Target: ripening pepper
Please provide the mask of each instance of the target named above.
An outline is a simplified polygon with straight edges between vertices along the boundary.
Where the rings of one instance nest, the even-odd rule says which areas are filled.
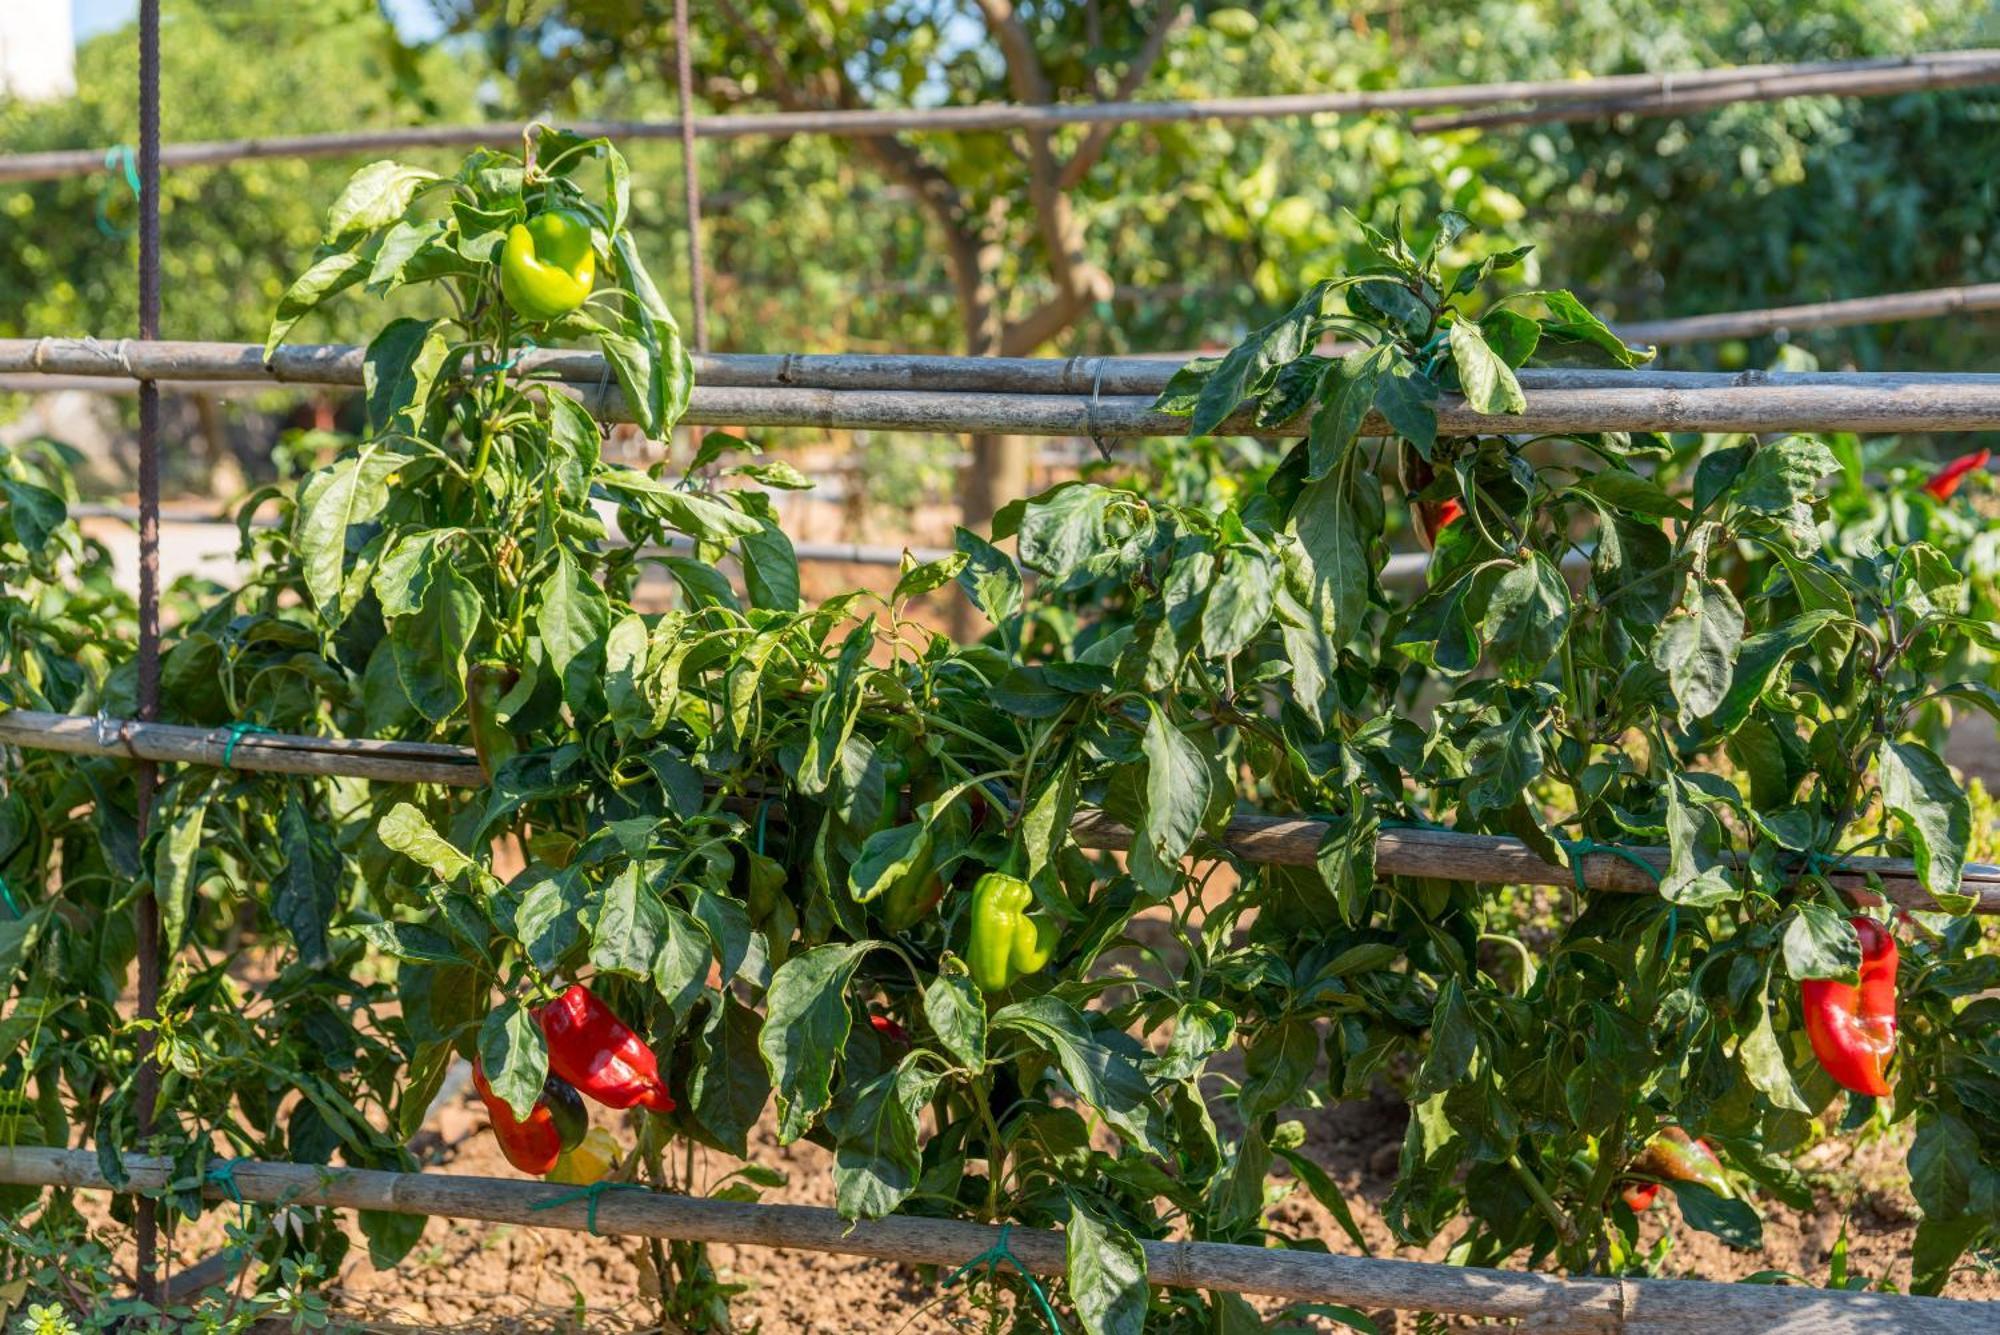
[[[1058,941],[1056,925],[1044,919],[1030,917],[1027,910],[1034,898],[1028,882],[1007,873],[991,872],[980,877],[972,890],[971,923],[967,960],[974,983],[986,994],[1001,993],[1021,978],[1040,969],[1048,962]]]
[[[592,292],[595,262],[589,221],[573,210],[547,210],[510,227],[501,255],[501,286],[508,304],[522,317],[535,322],[553,320],[578,308]]]
[[[473,1076],[475,1088],[487,1110],[494,1135],[508,1161],[521,1172],[538,1176],[548,1172],[555,1164],[563,1148],[561,1133],[545,1092],[525,1120],[517,1118],[509,1105],[494,1093],[484,1075],[481,1061],[474,1059]]]
[[[1808,1039],[1823,1069],[1841,1086],[1855,1092],[1880,1097],[1891,1093],[1886,1071],[1894,1055],[1897,1040],[1896,983],[1899,954],[1890,931],[1874,919],[1859,916],[1849,919],[1860,940],[1862,957],[1858,985],[1821,978],[1801,981],[1801,997]]]
[[[1723,1197],[1733,1193],[1727,1177],[1718,1158],[1704,1140],[1692,1138],[1681,1128],[1669,1126],[1651,1139],[1631,1164],[1634,1171],[1671,1182],[1696,1183]],[[1623,1188],[1625,1202],[1636,1212],[1651,1206],[1659,1191],[1658,1183],[1632,1182]]]
[[[489,660],[477,663],[468,669],[466,676],[467,710],[474,748],[483,771],[490,783],[498,768],[519,752],[514,736],[500,723],[497,715],[500,702],[519,680],[519,669],[505,663]]]
[[[591,1128],[577,1146],[566,1148],[546,1177],[548,1181],[578,1186],[588,1186],[603,1180],[621,1158],[618,1143],[605,1128]]]
[[[1940,502],[1947,500],[1958,490],[1966,476],[1985,467],[1991,458],[1991,449],[1981,449],[1957,457],[1947,463],[1923,484],[1923,490]]]
[[[659,1072],[657,1058],[648,1045],[580,982],[569,987],[558,999],[534,1012],[548,1045],[550,1070],[584,1095],[614,1110],[639,1106],[662,1114],[676,1107]]]

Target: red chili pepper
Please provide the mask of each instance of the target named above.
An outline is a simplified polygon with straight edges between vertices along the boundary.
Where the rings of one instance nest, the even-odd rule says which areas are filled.
[[[549,1047],[549,1069],[583,1094],[610,1108],[624,1109],[636,1106],[665,1114],[676,1107],[659,1072],[657,1058],[645,1042],[580,982],[569,987],[558,999],[535,1012]]]
[[[472,1067],[475,1088],[486,1108],[495,1137],[508,1161],[521,1172],[539,1176],[553,1168],[563,1148],[561,1133],[547,1102],[539,1098],[526,1121],[517,1118],[508,1104],[494,1093],[484,1075],[482,1064],[476,1058]]]
[[[907,1047],[910,1041],[907,1031],[895,1020],[887,1016],[871,1013],[869,1017],[870,1024],[880,1037]]]
[[[1857,917],[1849,919],[1860,940],[1862,959],[1858,984],[1822,979],[1803,980],[1801,990],[1806,1029],[1813,1050],[1823,1069],[1839,1084],[1850,1091],[1881,1097],[1891,1092],[1885,1072],[1894,1055],[1897,1035],[1896,982],[1899,953],[1892,934],[1872,918]]]
[[[1991,449],[1981,449],[1954,458],[1937,471],[1923,485],[1922,489],[1939,501],[1946,501],[1956,492],[1967,475],[1986,466],[1991,457]]]

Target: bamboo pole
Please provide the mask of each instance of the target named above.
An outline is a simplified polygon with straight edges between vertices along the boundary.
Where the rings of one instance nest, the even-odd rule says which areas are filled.
[[[915,133],[964,133],[1045,130],[1069,126],[1218,122],[1414,111],[1437,108],[1499,107],[1520,118],[1561,119],[1561,109],[1578,103],[1600,116],[1605,108],[1692,110],[1695,90],[1730,88],[1721,101],[1761,101],[1810,93],[1865,95],[1930,87],[1952,87],[2000,79],[2000,50],[1970,49],[1881,58],[1620,75],[1591,79],[1528,80],[1370,91],[1342,91],[1177,101],[1100,102],[1039,105],[1009,104],[735,114],[692,118],[694,137],[720,139],[818,134],[855,138]],[[163,168],[189,168],[276,157],[296,158],[519,143],[519,122],[475,125],[408,127],[170,144],[160,152]],[[88,176],[103,169],[107,151],[100,147],[0,156],[0,183]],[[681,121],[581,121],[564,127],[579,134],[625,140],[680,138]]]
[[[72,754],[124,757],[140,761],[187,763],[254,771],[399,782],[476,785],[486,782],[472,749],[431,743],[317,737],[242,731],[233,736],[229,726],[211,729],[109,718],[72,716],[32,710],[0,711],[0,744]]]
[[[1526,1322],[1545,1334],[1619,1331],[1629,1335],[1683,1335],[1688,1322],[1719,1323],[1720,1328],[1786,1332],[1884,1330],[1936,1335],[1989,1331],[2000,1317],[1995,1304],[1861,1292],[1678,1280],[1579,1279],[1411,1261],[1190,1241],[1143,1241],[1150,1285]],[[958,1266],[985,1254],[1000,1241],[1001,1229],[965,1221],[894,1215],[873,1221],[849,1221],[822,1207],[725,1201],[642,1190],[611,1190],[596,1198],[595,1233],[778,1248],[878,1259],[908,1265]],[[380,1211],[590,1232],[592,1206],[569,1187],[530,1181],[237,1160],[230,1171],[242,1198],[251,1202]],[[74,1190],[116,1191],[89,1151],[18,1147],[0,1150],[0,1183]],[[1066,1240],[1056,1229],[1009,1228],[1005,1244],[1023,1268],[1046,1277],[1065,1274]],[[131,1192],[161,1192],[173,1179],[171,1160],[130,1154],[123,1159]],[[222,1183],[210,1181],[202,1189],[211,1201],[227,1198]]]
[[[1620,336],[1633,343],[1679,344],[1762,336],[1778,332],[1897,322],[2000,309],[2000,282],[1881,295],[1747,311],[1710,314],[1647,322],[1621,322],[1614,326]]]
[[[26,710],[0,711],[0,744],[73,753],[221,766],[226,752],[238,770],[349,777],[378,781],[480,786],[487,782],[472,749],[439,744],[243,733],[230,751],[230,730],[88,718]],[[1579,876],[1568,867],[1546,861],[1517,838],[1431,829],[1382,829],[1377,836],[1376,863],[1378,873],[1486,884],[1577,885]],[[1220,847],[1249,863],[1314,867],[1327,823],[1304,818],[1243,814],[1229,822]],[[1904,907],[1925,910],[1938,907],[1918,881],[1914,864],[1906,859],[1850,857],[1828,876],[1833,883],[1865,903],[1874,899],[1870,876],[1879,880],[1884,898]],[[1656,893],[1657,880],[1620,853],[1592,852],[1582,857],[1581,884],[1588,889],[1627,893]],[[1101,812],[1085,810],[1076,817],[1071,831],[1081,847],[1113,851],[1130,848],[1132,830]],[[1980,914],[2000,914],[2000,867],[1969,863],[1961,887]],[[1664,874],[1669,858],[1665,849],[1634,847],[1624,850]]]
[[[1759,432],[1793,430],[1952,431],[2000,428],[2000,375],[1964,373],[1713,373],[1531,369],[1519,373],[1529,406],[1519,415],[1482,415],[1449,394],[1437,401],[1438,427],[1442,434],[1525,434],[1628,430]],[[1125,388],[1164,383],[1172,368],[1148,359],[1007,360],[1002,366],[977,358],[906,359],[843,355],[791,361],[832,377],[904,376],[928,388],[867,389],[697,384],[683,421],[693,424],[1083,436],[1184,436],[1187,420],[1153,411],[1150,394],[1104,394],[1106,380]],[[282,347],[267,366],[257,345],[0,339],[0,372],[41,371],[155,379],[244,379],[260,370],[278,382],[342,385],[361,383],[361,350],[332,344]],[[560,379],[604,420],[630,420],[618,388],[607,383],[601,359],[587,352],[530,353],[522,373]],[[1303,435],[1304,419],[1264,428],[1240,414],[1218,428],[1223,434]],[[1075,385],[1087,373],[1094,390],[1047,393],[999,386]],[[1388,425],[1371,414],[1362,431],[1383,434]],[[765,368],[748,367],[744,376],[767,375]]]
[[[1992,71],[1973,61],[1954,64],[1889,67],[1867,72],[1774,74],[1709,80],[1697,85],[1666,86],[1638,95],[1586,98],[1554,106],[1529,106],[1420,117],[1411,122],[1411,131],[1421,134],[1544,123],[1570,123],[1614,115],[1682,115],[1742,102],[1761,102],[1808,96],[1864,97],[1968,87],[1994,82]]]

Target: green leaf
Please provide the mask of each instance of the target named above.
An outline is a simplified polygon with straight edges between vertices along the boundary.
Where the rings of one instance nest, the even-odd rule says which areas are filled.
[[[1892,740],[1883,745],[1877,761],[1884,808],[1897,819],[1911,839],[1919,881],[1946,912],[1965,912],[1972,907],[1971,898],[1961,893],[1961,878],[1972,833],[1970,802],[1941,759],[1921,742]]]
[[[329,210],[324,239],[331,244],[384,227],[399,220],[420,192],[442,179],[435,172],[382,159],[362,167],[349,180]]]
[[[1385,344],[1349,354],[1325,368],[1319,393],[1319,405],[1311,418],[1307,439],[1309,481],[1327,476],[1344,461],[1374,403],[1377,386],[1393,358],[1399,355],[1393,344]]]
[[[1666,821],[1670,852],[1669,865],[1660,887],[1662,896],[1673,902],[1697,907],[1732,901],[1740,897],[1742,892],[1732,883],[1717,853],[1722,834],[1714,816],[1694,801],[1687,783],[1677,775],[1672,775],[1665,790]]]
[[[766,997],[767,1018],[759,1037],[759,1049],[776,1088],[780,1144],[789,1144],[804,1135],[831,1104],[834,1060],[845,1048],[852,1018],[845,992],[870,943],[820,945],[790,958],[774,972]]]
[[[1339,645],[1359,632],[1367,608],[1371,578],[1362,526],[1341,473],[1304,486],[1292,511],[1291,527],[1310,575],[1308,608],[1320,626]]]
[[[464,874],[477,872],[476,864],[464,853],[441,836],[417,808],[406,802],[399,802],[377,822],[376,836],[390,850],[408,857],[429,869],[440,880],[449,884]]]
[[[319,839],[299,797],[296,787],[288,789],[279,822],[279,845],[284,861],[271,884],[271,912],[293,939],[301,962],[310,967],[320,967],[329,961],[328,932],[338,907],[338,891],[342,867],[337,855]]]
[[[930,867],[932,843],[931,826],[920,811],[918,820],[876,831],[868,837],[850,870],[849,889],[856,903],[866,904],[877,898],[903,877],[918,869]]]
[[[563,682],[565,700],[580,714],[590,708],[595,692],[601,692],[605,641],[610,625],[610,607],[604,589],[584,575],[567,551],[559,551],[557,562],[541,586],[536,625],[550,665]]]
[[[1427,459],[1435,447],[1437,386],[1401,349],[1394,349],[1376,385],[1374,400],[1376,409],[1394,432],[1412,443]]]
[[[1223,554],[1201,616],[1201,642],[1205,653],[1218,658],[1230,658],[1248,646],[1271,619],[1279,576],[1273,561],[1262,552],[1250,547],[1230,546]]]
[[[800,608],[800,578],[796,554],[790,539],[774,521],[765,520],[758,532],[744,536],[740,541],[746,590],[754,607],[784,612],[794,612]]]
[[[1504,307],[1488,310],[1479,320],[1479,331],[1492,352],[1509,368],[1520,368],[1532,357],[1541,339],[1542,330],[1539,322]]]
[[[1066,1192],[1071,1208],[1065,1232],[1067,1285],[1080,1323],[1088,1335],[1141,1335],[1145,1328],[1150,1299],[1144,1250],[1131,1233],[1113,1221],[1100,1219],[1085,1209],[1074,1193]]]
[[[51,537],[62,528],[68,517],[66,503],[56,493],[31,483],[0,477],[0,490],[7,497],[6,517],[12,525],[16,541],[33,556],[42,556]]]
[[[547,1075],[547,1046],[540,1026],[519,998],[508,997],[488,1013],[479,1030],[478,1048],[483,1074],[493,1092],[521,1119],[526,1119],[541,1096]]]
[[[1129,1141],[1150,1152],[1161,1153],[1165,1150],[1155,1127],[1156,1106],[1151,1087],[1125,1049],[1133,1046],[1128,1038],[1119,1048],[1093,1031],[1081,1012],[1053,995],[1041,995],[1004,1007],[990,1017],[991,1030],[1025,1034],[1048,1050],[1071,1087]]]
[[[1526,410],[1526,398],[1512,370],[1488,345],[1477,323],[1461,318],[1450,325],[1449,342],[1468,404],[1477,412],[1493,414],[1520,414]]]
[[[666,907],[656,892],[644,881],[642,865],[635,861],[629,862],[604,885],[591,930],[590,962],[594,968],[635,978],[650,978],[654,961],[667,937]]]
[[[1735,1248],[1753,1250],[1762,1247],[1761,1219],[1747,1201],[1719,1195],[1701,1183],[1670,1181],[1665,1185],[1673,1192],[1685,1223],[1691,1227],[1717,1237]]]
[[[1744,614],[1726,585],[1715,579],[1692,577],[1683,606],[1664,624],[1652,651],[1653,664],[1667,674],[1684,728],[1716,711],[1728,693],[1744,629]]]
[[[1210,371],[1191,413],[1190,434],[1210,435],[1246,398],[1261,390],[1282,366],[1309,352],[1324,298],[1332,284],[1324,280],[1315,284],[1285,315],[1251,335],[1246,341],[1231,351]]]
[[[924,989],[923,1000],[925,1017],[948,1052],[968,1071],[979,1072],[985,1069],[987,1016],[983,997],[963,970],[940,971]]]
[[[1354,1217],[1350,1205],[1330,1175],[1307,1155],[1285,1145],[1272,1145],[1273,1151],[1284,1160],[1315,1200],[1330,1213],[1358,1250],[1365,1255],[1371,1255],[1373,1250]]]
[[[366,413],[370,431],[377,435],[400,433],[415,434],[425,417],[429,396],[448,353],[448,345],[436,322],[405,317],[389,322],[367,346],[363,366]]]
[[[1318,1032],[1310,1019],[1289,1016],[1265,1027],[1244,1046],[1245,1076],[1238,1090],[1239,1113],[1248,1121],[1295,1104],[1304,1092],[1319,1056]]]
[[[1570,616],[1569,591],[1559,571],[1547,558],[1536,552],[1531,558],[1504,571],[1492,587],[1481,629],[1495,665],[1506,679],[1519,683],[1531,682],[1547,672],[1567,632]]]
[[[338,626],[348,610],[342,600],[349,528],[374,519],[389,501],[388,478],[412,460],[373,443],[363,443],[354,454],[312,474],[301,490],[292,538],[301,560],[306,587],[329,626]]]
[[[1632,368],[1652,359],[1652,350],[1636,351],[1628,346],[1572,294],[1564,290],[1551,290],[1533,294],[1541,298],[1549,314],[1541,322],[1543,334],[1537,360],[1546,365],[1593,365]]]
[[[1429,1049],[1417,1073],[1411,1096],[1413,1101],[1423,1101],[1454,1087],[1467,1077],[1479,1048],[1479,1031],[1470,1006],[1456,978],[1451,978],[1441,990],[1432,1014]]]
[[[192,911],[193,875],[199,854],[202,832],[213,788],[205,784],[199,792],[178,808],[154,850],[153,894],[159,910],[162,950],[170,956],[181,949],[186,923]]]
[[[263,348],[263,359],[268,362],[290,331],[303,317],[329,298],[362,281],[369,272],[369,261],[359,253],[344,250],[320,256],[287,290],[280,299]]]
[[[834,1171],[837,1210],[846,1219],[870,1219],[888,1215],[913,1193],[924,1168],[918,1142],[917,1116],[938,1084],[939,1075],[916,1064],[913,1056],[861,1086],[827,1122],[836,1142]]]
[[[422,604],[416,613],[396,619],[390,630],[390,643],[398,680],[410,702],[428,718],[438,723],[453,716],[464,703],[466,655],[483,616],[477,591],[452,561],[436,561]]]
[[[1798,905],[1784,932],[1783,953],[1787,971],[1795,980],[1818,979],[1839,979],[1855,982],[1861,962],[1859,940],[1844,915],[1818,903],[1806,902]]]
[[[1772,1023],[1768,998],[1759,992],[1748,1001],[1753,1021],[1739,1042],[1738,1057],[1751,1084],[1777,1107],[1808,1114],[1814,1110],[1800,1090]]]
[[[1145,805],[1134,843],[1143,843],[1160,863],[1173,864],[1185,855],[1200,829],[1211,799],[1211,777],[1207,759],[1193,742],[1170,724],[1156,703],[1147,699],[1148,718],[1141,745],[1146,759]]]
[[[761,534],[766,522],[717,497],[678,489],[631,468],[611,468],[600,472],[595,480],[602,486],[678,531],[700,540],[726,542]]]
[[[964,553],[956,553],[928,562],[918,563],[913,560],[909,552],[905,550],[898,579],[891,598],[892,603],[899,605],[912,598],[923,596],[954,581],[968,567],[969,559]]]
[[[955,531],[954,541],[957,551],[967,559],[957,577],[960,587],[993,624],[1004,629],[1020,610],[1023,586],[1019,571],[1006,554],[980,536],[960,526]]]
[[[769,1072],[757,1053],[762,1018],[724,989],[713,994],[711,1014],[694,1047],[693,1070],[689,1086],[689,1113],[718,1144],[739,1158],[748,1158],[748,1133],[760,1119],[771,1092]]]

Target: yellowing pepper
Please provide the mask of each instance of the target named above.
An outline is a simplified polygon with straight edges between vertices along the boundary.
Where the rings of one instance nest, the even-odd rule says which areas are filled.
[[[589,1186],[603,1180],[621,1158],[619,1146],[610,1133],[602,1127],[593,1127],[585,1135],[579,1145],[560,1154],[554,1166],[545,1176],[547,1181],[578,1186]]]

